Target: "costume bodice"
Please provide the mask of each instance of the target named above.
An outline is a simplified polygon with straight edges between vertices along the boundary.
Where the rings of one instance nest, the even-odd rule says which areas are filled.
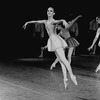
[[[54,21],[50,22],[48,20],[46,23],[46,28],[49,36],[53,35],[51,34],[56,34],[54,27],[55,25],[54,26]]]

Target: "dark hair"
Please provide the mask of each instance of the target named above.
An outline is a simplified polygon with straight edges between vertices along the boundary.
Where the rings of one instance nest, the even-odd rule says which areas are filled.
[[[100,23],[98,23],[98,27],[100,27]]]
[[[54,8],[52,7],[48,7],[49,10],[49,8],[53,9],[53,13],[54,12]]]
[[[63,22],[59,22],[58,25],[58,26],[62,26],[60,27],[65,28],[65,25],[64,27]]]

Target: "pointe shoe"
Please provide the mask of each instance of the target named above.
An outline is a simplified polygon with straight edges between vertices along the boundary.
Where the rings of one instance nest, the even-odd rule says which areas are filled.
[[[73,75],[72,74],[71,79],[75,85],[79,85],[78,84],[76,80],[76,76]]]
[[[64,85],[65,89],[68,88],[68,79],[64,79]]]
[[[100,67],[97,67],[96,71],[94,72],[98,72],[100,69]]]
[[[50,68],[51,71],[55,66],[55,64],[52,64]]]

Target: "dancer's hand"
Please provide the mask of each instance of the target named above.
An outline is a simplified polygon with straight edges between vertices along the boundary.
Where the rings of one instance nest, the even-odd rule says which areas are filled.
[[[72,22],[70,21],[67,23],[70,24]]]
[[[46,46],[42,47],[42,49],[46,49],[47,48],[47,44]]]
[[[90,51],[93,47],[91,46],[87,49]]]
[[[23,26],[23,27],[25,30],[28,23],[26,22]]]
[[[68,27],[68,23],[64,20],[63,21],[63,25],[66,27]]]

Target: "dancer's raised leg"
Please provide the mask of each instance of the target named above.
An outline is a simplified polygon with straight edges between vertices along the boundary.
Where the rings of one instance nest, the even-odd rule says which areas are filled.
[[[58,56],[52,64],[50,68],[50,70],[52,70],[58,62],[59,61]]]
[[[57,57],[53,63],[52,64],[50,68],[51,71],[56,65],[59,61],[59,59],[56,54],[55,52],[56,57]],[[63,50],[66,51],[66,48]]]

